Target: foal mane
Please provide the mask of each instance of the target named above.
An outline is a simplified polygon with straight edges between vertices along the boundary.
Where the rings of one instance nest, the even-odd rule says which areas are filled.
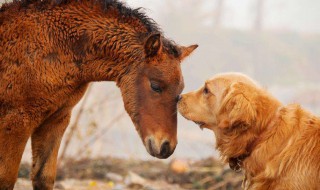
[[[118,0],[13,0],[13,2],[3,3],[0,9],[0,27],[3,22],[11,17],[15,17],[17,14],[25,12],[27,10],[43,11],[51,9],[57,7],[61,6],[61,7],[72,3],[76,3],[97,6],[103,11],[103,13],[112,15],[117,17],[120,21],[132,23],[134,22],[146,29],[145,35],[156,33],[163,33],[154,20],[148,17],[145,13],[141,7],[137,8],[132,8],[128,7],[125,3]],[[177,49],[175,42],[168,39],[164,39],[163,43],[165,51],[174,56],[177,57],[182,53]]]
[[[110,11],[116,11],[116,14],[119,14],[119,18],[124,19],[133,19],[131,18],[137,19],[144,25],[148,32],[160,32],[160,29],[153,19],[150,18],[143,12],[141,7],[135,9],[128,7],[125,3],[118,0],[13,0],[13,2],[8,3],[4,3],[0,9],[0,14],[15,7],[20,12],[26,9],[34,8],[37,10],[44,10],[59,6],[67,5],[71,3],[91,3],[96,6],[100,6],[104,13],[108,13]]]

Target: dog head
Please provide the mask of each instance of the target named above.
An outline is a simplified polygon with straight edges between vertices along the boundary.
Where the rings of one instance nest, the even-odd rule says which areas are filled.
[[[200,125],[201,128],[207,128],[214,131],[217,139],[217,148],[220,152],[222,157],[226,159],[239,156],[247,153],[248,146],[253,142],[262,129],[260,126],[265,122],[262,117],[270,111],[269,107],[264,107],[270,101],[274,101],[256,82],[244,75],[237,73],[228,73],[224,74],[218,75],[206,81],[204,86],[198,90],[182,95],[178,104],[179,112],[186,118],[195,122]]]
[[[215,76],[211,79],[206,81],[203,87],[195,91],[182,95],[178,105],[179,111],[184,117],[195,122],[200,125],[200,127],[208,128],[214,130],[218,126],[222,128],[229,128],[238,123],[249,122],[250,118],[254,118],[254,111],[248,98],[252,98],[250,92],[246,92],[245,88],[256,86],[255,82],[242,74],[234,73],[228,73]]]

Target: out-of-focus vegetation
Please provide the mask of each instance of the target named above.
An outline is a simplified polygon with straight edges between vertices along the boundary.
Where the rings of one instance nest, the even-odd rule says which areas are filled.
[[[256,80],[268,86],[277,85],[281,86],[292,85],[303,83],[317,83],[319,80],[319,74],[320,66],[319,62],[320,58],[320,34],[309,35],[294,33],[252,32],[248,32],[233,30],[213,30],[201,34],[198,41],[200,48],[196,55],[204,60],[198,63],[192,63],[186,66],[194,69],[186,69],[186,74],[192,76],[185,79],[190,85],[195,86],[194,78],[198,81],[203,80],[203,75],[211,76],[215,73],[234,71],[246,73],[250,75]]]
[[[78,188],[97,189],[129,189],[162,190],[197,189],[219,190],[228,189],[240,189],[243,177],[241,173],[236,173],[213,158],[209,158],[197,161],[179,160],[172,160],[171,162],[151,161],[144,161],[133,159],[123,159],[108,157],[103,158],[87,159],[77,160],[67,160],[64,165],[59,168],[55,189],[59,189],[78,190]],[[30,167],[27,163],[20,166],[19,178],[28,178]],[[30,182],[24,180],[20,180],[15,188],[18,190],[23,187],[27,190],[31,189]]]

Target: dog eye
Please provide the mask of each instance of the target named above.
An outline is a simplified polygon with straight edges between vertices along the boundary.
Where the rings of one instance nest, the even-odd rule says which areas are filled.
[[[156,82],[151,82],[151,89],[156,92],[159,93],[163,92],[162,91],[162,90],[159,84],[155,83]]]
[[[206,86],[203,91],[204,94],[208,94],[209,92],[208,88]]]

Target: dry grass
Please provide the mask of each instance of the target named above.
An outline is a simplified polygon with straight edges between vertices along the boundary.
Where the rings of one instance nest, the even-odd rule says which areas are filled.
[[[169,163],[158,161],[146,161],[114,158],[110,157],[105,158],[89,159],[83,159],[78,161],[68,160],[58,170],[56,189],[91,189],[95,190],[100,189],[183,189],[229,189],[240,189],[242,180],[242,174],[236,173],[232,171],[227,167],[220,164],[220,162],[212,158],[196,161],[185,161],[175,160]],[[20,179],[17,184],[15,190],[28,190],[28,182],[31,189],[30,181],[25,179]],[[30,165],[22,164],[19,174],[21,178],[28,178]],[[180,170],[172,166],[177,163],[185,163],[179,165]]]

